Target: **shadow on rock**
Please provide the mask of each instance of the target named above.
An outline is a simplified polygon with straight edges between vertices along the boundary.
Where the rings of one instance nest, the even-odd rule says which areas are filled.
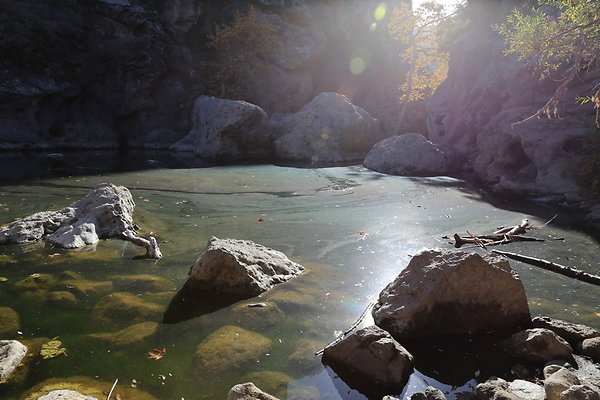
[[[173,324],[191,319],[220,310],[237,302],[252,297],[225,293],[221,293],[196,287],[193,281],[188,280],[172,299],[163,317],[163,324]]]

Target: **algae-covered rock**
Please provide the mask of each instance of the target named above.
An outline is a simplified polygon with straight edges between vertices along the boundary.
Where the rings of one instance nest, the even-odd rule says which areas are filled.
[[[20,342],[15,340],[0,340],[0,383],[3,383],[6,379],[10,377],[21,361],[27,352],[27,347]]]
[[[124,347],[142,341],[147,338],[156,334],[159,326],[157,322],[148,321],[135,324],[114,333],[100,333],[88,335],[89,337],[103,341],[114,347]]]
[[[64,308],[73,308],[77,305],[78,301],[74,294],[70,292],[66,291],[51,291],[46,293],[46,303],[59,307]]]
[[[0,307],[0,338],[8,338],[14,336],[20,328],[20,319],[18,313],[12,309],[8,307]]]
[[[6,381],[6,383],[13,384],[21,384],[25,382],[34,366],[42,359],[40,352],[42,345],[52,339],[45,337],[39,337],[28,340],[20,340],[27,348],[27,352],[17,367]]]
[[[269,301],[263,302],[247,302],[234,306],[231,311],[238,324],[248,327],[262,327],[276,324],[285,318],[285,314],[278,306],[275,302]]]
[[[134,323],[158,319],[164,311],[164,307],[154,303],[147,302],[130,293],[125,293],[117,292],[102,297],[94,307],[92,313],[93,318],[96,322],[121,325],[127,323]]]
[[[229,325],[221,328],[211,334],[199,344],[196,350],[194,361],[194,369],[197,376],[201,377],[214,375],[218,375],[223,373],[232,372],[260,358],[271,351],[271,340],[257,333],[235,326]]]
[[[279,399],[263,391],[251,382],[247,382],[242,384],[238,384],[231,388],[227,396],[227,400],[279,400]]]
[[[62,282],[62,286],[74,293],[76,297],[81,298],[97,296],[104,294],[113,290],[113,284],[109,281],[94,281],[82,279],[75,280],[66,280]]]
[[[58,275],[58,279],[65,280],[75,280],[84,279],[83,275],[77,272],[69,270],[61,271]]]
[[[289,363],[293,370],[308,374],[314,373],[320,370],[322,366],[320,362],[319,358],[315,357],[315,352],[325,347],[327,343],[311,339],[300,339],[296,344],[293,352],[289,357]]]
[[[287,399],[287,388],[289,383],[292,379],[287,375],[281,372],[275,371],[262,371],[258,372],[254,372],[246,375],[241,380],[247,382],[252,382],[266,392],[273,395],[278,398],[283,399]]]
[[[38,400],[99,400],[95,397],[87,396],[75,391],[69,390],[55,390],[39,398]]]
[[[40,383],[21,396],[19,400],[38,400],[39,398],[57,390],[68,390],[78,392],[84,395],[94,397],[98,399],[105,399],[113,384],[112,382],[102,382],[88,377],[78,376],[79,377],[61,378],[52,378]],[[113,391],[112,398],[120,398],[128,400],[157,400],[153,396],[136,388],[132,388],[126,385],[117,385]]]
[[[51,289],[56,284],[57,280],[53,275],[44,273],[34,273],[19,281],[18,281],[12,285],[12,291],[19,293],[32,292],[43,291]]]
[[[111,277],[114,286],[116,290],[138,293],[149,292],[162,292],[174,290],[176,288],[173,282],[165,278],[159,276],[147,274],[139,274],[135,275],[120,275]]]

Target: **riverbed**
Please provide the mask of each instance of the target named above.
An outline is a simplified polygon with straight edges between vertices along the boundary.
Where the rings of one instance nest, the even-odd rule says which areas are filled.
[[[393,280],[421,248],[453,249],[450,239],[454,233],[490,233],[500,226],[517,224],[526,217],[532,225],[541,225],[558,212],[557,221],[529,234],[547,241],[539,243],[513,243],[502,249],[546,259],[600,275],[597,240],[579,229],[576,220],[549,206],[496,199],[460,180],[448,177],[418,178],[387,176],[356,166],[321,168],[297,168],[268,165],[218,166],[202,168],[164,168],[156,161],[150,169],[113,172],[82,171],[78,174],[40,178],[28,177],[0,186],[0,225],[41,210],[57,210],[85,196],[97,183],[108,182],[129,187],[136,204],[134,219],[142,236],[154,235],[158,239],[164,258],[158,261],[143,259],[144,250],[119,239],[102,240],[95,246],[76,251],[51,248],[42,244],[0,246],[0,292],[0,306],[15,309],[21,320],[20,329],[9,338],[27,340],[58,337],[68,354],[37,362],[23,383],[0,386],[0,398],[18,400],[32,387],[51,378],[87,377],[110,386],[118,378],[118,387],[134,387],[161,400],[223,399],[233,384],[254,380],[262,389],[288,399],[364,399],[363,395],[347,386],[312,353],[350,326],[387,283]],[[267,292],[257,298],[217,307],[210,312],[179,310],[173,300],[187,278],[188,270],[212,236],[251,240],[280,251],[307,268],[304,274]],[[89,335],[114,332],[124,327],[103,324],[93,317],[94,308],[104,293],[90,293],[78,296],[76,304],[53,304],[16,288],[17,283],[35,274],[63,275],[71,270],[87,281],[110,282],[124,275],[147,274],[167,279],[171,287],[150,291],[141,287],[129,287],[127,291],[166,310],[152,321],[160,324],[155,334],[125,347],[116,347]],[[600,328],[600,288],[511,261],[524,283],[532,316],[545,315]],[[193,369],[195,348],[215,330],[230,324],[262,334],[271,341],[271,350],[253,362],[220,374]],[[432,384],[450,393],[473,389],[474,379],[453,387],[441,377],[426,375],[417,369],[400,398]],[[239,311],[242,305],[261,302],[278,306],[277,317],[249,317]],[[166,349],[161,359],[149,358],[148,352]],[[166,315],[175,308],[182,316]]]

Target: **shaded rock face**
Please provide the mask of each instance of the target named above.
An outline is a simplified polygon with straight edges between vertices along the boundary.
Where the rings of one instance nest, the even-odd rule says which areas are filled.
[[[535,328],[544,328],[552,331],[565,340],[574,348],[579,347],[584,340],[594,338],[600,337],[600,332],[592,328],[585,325],[571,323],[561,320],[545,316],[539,316],[532,319],[532,326]]]
[[[412,176],[428,176],[445,174],[446,168],[446,163],[445,156],[436,146],[421,135],[416,133],[406,133],[401,135],[385,139],[374,145],[367,155],[363,162],[364,166],[375,171],[393,175]]]
[[[205,96],[201,96],[195,102],[192,120],[193,126],[189,134],[180,141],[175,144],[170,148],[176,150],[191,151],[203,158],[233,160],[259,158],[266,158],[272,155],[272,140],[267,116],[263,109],[255,105],[242,101],[235,101]]]
[[[483,257],[477,254],[455,251],[426,250],[414,256],[403,272],[382,291],[372,313],[376,324],[389,332],[397,339],[409,338],[416,339],[438,336],[467,334],[497,330],[502,331],[513,331],[520,326],[524,327],[530,325],[530,315],[524,288],[517,274],[503,258],[487,255]]]
[[[389,333],[376,326],[371,326],[359,330],[341,341],[324,349],[323,362],[330,364],[335,368],[339,367],[355,376],[355,379],[347,380],[348,384],[360,380],[367,380],[376,385],[383,393],[387,390],[398,390],[403,387],[413,369],[414,364],[412,355],[403,347],[391,337]]]
[[[560,114],[563,119],[536,119],[511,128],[510,124],[533,114],[549,100],[559,82],[548,80],[539,82],[531,71],[513,57],[503,55],[504,45],[502,38],[489,26],[500,21],[514,6],[513,2],[485,2],[473,3],[473,23],[463,36],[452,45],[448,77],[431,98],[428,109],[428,124],[429,136],[450,158],[450,167],[457,171],[472,167],[476,177],[494,190],[541,196],[568,196],[581,190],[576,180],[577,168],[583,149],[583,140],[586,134],[591,133],[594,112],[593,107],[578,106],[572,101],[575,97],[591,93],[591,89],[600,77],[600,69],[573,83],[561,102]]]
[[[197,260],[192,267],[190,273],[190,279],[194,286],[221,292],[253,297],[269,289],[275,285],[286,281],[302,273],[304,267],[289,260],[283,253],[249,241],[230,239],[221,239],[213,237],[209,240],[207,249]]]
[[[59,211],[40,212],[27,217],[0,228],[0,244],[18,244],[35,242],[42,239],[56,246],[66,248],[77,248],[96,243],[100,238],[120,237],[123,231],[133,230],[132,215],[135,204],[128,189],[122,186],[118,186],[108,183],[98,185],[84,198]]]
[[[385,136],[380,129],[377,121],[362,109],[352,104],[348,98],[340,94],[324,92],[320,94],[296,113],[276,116],[272,119],[273,127],[277,138],[275,142],[275,151],[276,157],[284,160],[309,161],[314,163],[325,162],[341,162],[362,159],[376,142]]]
[[[27,347],[21,343],[15,340],[0,340],[0,383],[7,378],[14,370],[25,356],[27,352]]]
[[[567,360],[572,358],[573,349],[565,340],[551,331],[543,328],[535,328],[516,333],[501,344],[503,348],[513,356],[519,359],[535,363],[541,363],[556,359],[562,359]]]

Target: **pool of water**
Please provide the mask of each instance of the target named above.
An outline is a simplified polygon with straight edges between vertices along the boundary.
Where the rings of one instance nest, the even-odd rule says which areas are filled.
[[[100,241],[95,247],[74,252],[41,245],[0,246],[0,294],[0,307],[10,307],[20,315],[21,327],[7,338],[46,341],[58,336],[68,355],[35,362],[25,381],[11,385],[0,385],[0,399],[19,400],[32,387],[51,378],[86,377],[104,384],[107,392],[118,377],[116,392],[132,386],[162,400],[223,399],[233,384],[254,380],[260,388],[287,399],[364,399],[363,395],[347,386],[312,353],[335,338],[336,333],[349,327],[387,283],[391,282],[421,248],[454,248],[445,237],[458,232],[488,233],[498,226],[518,224],[526,216],[532,224],[542,224],[557,211],[537,205],[521,205],[517,212],[511,203],[493,205],[462,181],[447,177],[417,178],[386,176],[359,167],[301,168],[255,165],[184,169],[161,169],[22,180],[0,186],[0,225],[38,211],[61,208],[86,195],[93,186],[104,181],[129,187],[136,203],[134,219],[144,236],[154,231],[165,257],[157,262],[138,257],[145,252],[131,243],[115,239]],[[255,298],[221,306],[210,312],[197,312],[162,324],[165,311],[173,308],[176,294],[186,281],[188,270],[212,236],[251,240],[280,251],[307,268],[304,274]],[[96,318],[94,309],[106,291],[90,290],[69,304],[47,302],[47,298],[22,289],[20,282],[34,274],[47,274],[60,282],[70,270],[89,282],[116,282],[125,275],[148,274],[167,279],[171,284],[158,290],[132,286],[122,289],[165,310],[149,319],[160,324],[153,335],[122,348],[89,335],[119,331],[129,324],[115,316],[113,323],[105,323]],[[600,328],[600,288],[515,262],[510,262],[522,277],[533,316],[542,314]],[[259,333],[271,341],[270,351],[251,363],[216,374],[211,371],[199,371],[194,366],[195,348],[216,330],[230,324]],[[509,245],[502,249],[543,258],[600,275],[598,241],[570,225],[570,219],[559,216],[557,222],[531,234],[543,238],[559,237],[565,240]],[[401,398],[431,383],[450,392],[450,384],[415,371]],[[263,301],[280,309],[276,315],[244,313],[244,304]],[[148,358],[148,351],[165,348],[166,354],[159,360]],[[469,390],[476,382],[467,380],[459,390]],[[218,299],[205,298],[207,304]]]

